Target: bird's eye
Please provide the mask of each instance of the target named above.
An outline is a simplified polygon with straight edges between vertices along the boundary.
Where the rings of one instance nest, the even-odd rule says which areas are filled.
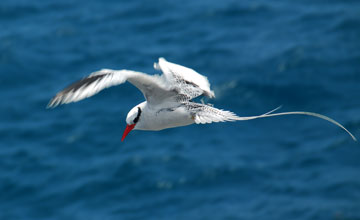
[[[134,120],[132,121],[136,124],[139,120],[140,116],[142,112],[140,107],[138,107],[138,113]]]

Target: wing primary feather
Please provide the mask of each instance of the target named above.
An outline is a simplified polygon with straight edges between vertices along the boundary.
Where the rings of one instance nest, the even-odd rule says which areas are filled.
[[[47,106],[47,108],[53,108],[60,104],[68,103],[78,101],[82,99],[95,94],[99,92],[101,90],[97,88],[102,80],[103,81],[110,73],[106,74],[104,73],[100,73],[102,74],[93,75],[89,75],[89,76],[71,84],[63,90],[56,94],[56,96],[52,98]]]

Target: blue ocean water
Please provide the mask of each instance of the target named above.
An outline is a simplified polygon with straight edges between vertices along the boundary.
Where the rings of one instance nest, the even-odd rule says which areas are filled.
[[[126,69],[155,73],[151,65],[160,57],[192,68],[209,78],[217,98],[209,101],[219,108],[230,110],[241,116],[262,114],[282,104],[282,111],[310,111],[324,114],[337,120],[360,138],[360,27],[360,2],[356,0],[252,1],[223,0],[175,1],[166,0],[118,1],[40,1],[2,0],[0,4],[0,99],[0,219],[270,219],[324,219],[349,220],[360,219],[360,146],[343,131],[330,123],[315,118],[300,116],[287,116],[232,123],[220,123],[205,125],[194,125],[155,132],[133,131],[121,142],[127,112],[135,105],[143,101],[142,94],[129,84],[110,88],[89,99],[50,110],[45,108],[50,98],[67,85],[101,68]]]

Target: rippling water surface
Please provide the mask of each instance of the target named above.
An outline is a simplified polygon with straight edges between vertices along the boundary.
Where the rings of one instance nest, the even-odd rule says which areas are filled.
[[[281,219],[360,219],[360,146],[339,128],[319,119],[301,116],[287,116],[250,121],[204,125],[195,125],[156,132],[134,131],[121,143],[121,137],[127,112],[135,105],[143,101],[142,94],[129,84],[108,89],[89,99],[50,110],[45,109],[50,97],[69,84],[100,68],[131,69],[154,74],[152,64],[159,57],[193,68],[208,77],[217,96],[211,103],[220,108],[231,110],[242,116],[261,114],[281,105],[283,111],[313,111],[333,117],[360,138],[360,39],[360,3],[354,0],[270,1],[259,0],[189,1],[83,1],[41,1],[2,0],[0,4],[0,95],[2,102],[0,109],[0,219]]]

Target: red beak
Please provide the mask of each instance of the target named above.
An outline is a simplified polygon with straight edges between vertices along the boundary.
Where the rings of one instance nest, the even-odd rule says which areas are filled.
[[[135,126],[135,124],[131,124],[133,125],[127,125],[122,137],[121,141],[124,141],[125,138],[128,134]]]

